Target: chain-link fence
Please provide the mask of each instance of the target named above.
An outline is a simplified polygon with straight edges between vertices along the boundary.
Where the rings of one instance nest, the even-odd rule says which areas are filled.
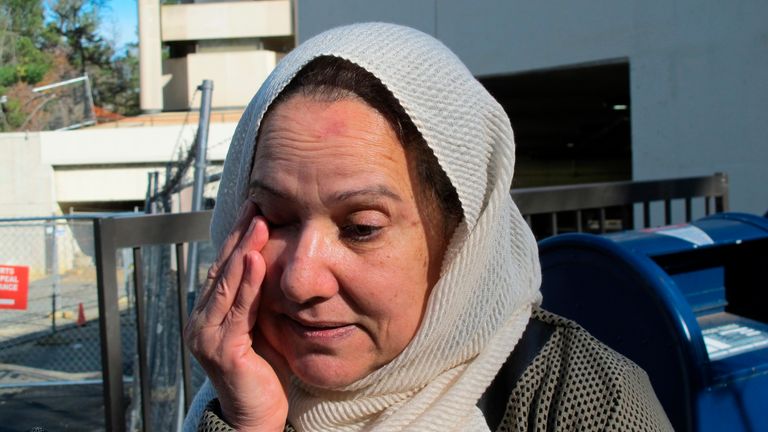
[[[10,302],[0,302],[0,371],[0,402],[5,410],[19,411],[12,423],[5,422],[0,429],[25,431],[49,419],[56,413],[55,424],[72,424],[72,430],[92,430],[87,424],[98,424],[103,429],[103,412],[101,399],[102,371],[98,299],[94,258],[94,233],[92,220],[87,218],[37,218],[24,220],[0,220],[0,268],[26,269],[28,278],[11,287],[15,292],[0,289],[0,301],[10,293],[27,300],[14,305]],[[133,311],[131,274],[130,261],[118,256],[118,273],[122,281],[119,292],[123,351],[126,359],[132,359],[135,352],[135,315]],[[126,361],[123,374],[130,380],[133,374],[132,362]],[[78,422],[71,423],[85,412],[97,413],[96,418],[90,415]],[[50,405],[71,406],[70,410],[52,409]]]
[[[187,289],[178,285],[175,251],[173,245],[142,247],[142,272],[144,280],[146,309],[146,338],[151,401],[150,430],[175,430],[183,416],[183,394],[179,391],[182,386],[181,361],[181,329],[179,328],[178,289]],[[140,379],[136,369],[130,393],[132,397],[129,409],[129,430],[138,430],[141,423]],[[198,274],[204,275],[215,256],[210,242],[201,242],[199,246],[199,257]],[[191,365],[193,396],[205,378],[205,374],[201,367],[193,360]],[[137,365],[138,357],[134,356],[132,363]]]
[[[25,431],[37,425],[49,429],[64,425],[63,430],[104,430],[103,384],[98,296],[93,217],[0,220],[0,268],[26,268],[28,281],[19,281],[15,289],[24,292],[26,303],[19,308],[3,308],[3,274],[0,270],[0,407],[19,413],[11,421],[0,425],[0,430]],[[181,330],[179,324],[178,289],[186,290],[187,286],[178,287],[178,270],[177,249],[173,245],[141,246],[141,274],[143,279],[145,312],[144,325],[151,412],[148,422],[150,430],[175,430],[184,414],[181,363]],[[117,291],[122,358],[122,370],[127,430],[141,430],[143,425],[136,314],[136,294],[133,249],[115,250]],[[215,254],[210,242],[199,242],[197,280],[203,280]],[[205,376],[201,368],[192,360],[191,375],[192,395],[197,391]]]
[[[61,130],[74,129],[96,123],[95,107],[93,101],[89,76],[84,76],[36,88],[32,91],[38,94],[39,101],[36,109],[29,115],[27,127],[34,126],[36,130]]]

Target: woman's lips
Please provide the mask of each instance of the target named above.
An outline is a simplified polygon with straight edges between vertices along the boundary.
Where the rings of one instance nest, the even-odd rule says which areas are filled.
[[[342,338],[355,331],[356,327],[355,325],[348,323],[324,322],[315,322],[296,319],[289,316],[285,316],[287,323],[296,334],[303,338],[312,339],[329,339],[329,340]]]

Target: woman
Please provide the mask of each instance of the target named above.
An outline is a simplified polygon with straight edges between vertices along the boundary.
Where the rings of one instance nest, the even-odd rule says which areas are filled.
[[[415,30],[389,24],[361,24],[330,30],[303,44],[282,60],[251,102],[239,124],[227,158],[212,225],[213,241],[221,250],[185,332],[188,344],[211,378],[197,396],[184,427],[190,431],[232,427],[238,430],[413,430],[458,431],[575,429],[622,429],[631,423],[648,430],[671,429],[643,373],[635,366],[587,336],[582,330],[536,309],[540,276],[536,243],[508,194],[514,165],[514,140],[507,116],[456,57],[438,41]],[[581,384],[588,383],[591,394],[583,398]]]

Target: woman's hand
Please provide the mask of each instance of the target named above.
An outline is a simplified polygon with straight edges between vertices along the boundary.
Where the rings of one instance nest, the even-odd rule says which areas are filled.
[[[261,285],[264,278],[266,266],[260,251],[267,242],[268,236],[266,221],[255,213],[255,205],[248,200],[244,205],[234,228],[222,246],[219,255],[209,271],[207,279],[193,310],[184,332],[186,344],[205,370],[218,395],[224,419],[238,431],[283,431],[288,409],[286,394],[278,376],[278,371],[285,367],[282,359],[260,337],[258,330],[254,330],[258,309]],[[259,353],[254,350],[255,345]]]

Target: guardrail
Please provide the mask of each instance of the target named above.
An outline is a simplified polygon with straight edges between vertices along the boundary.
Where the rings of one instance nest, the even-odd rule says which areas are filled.
[[[663,202],[664,226],[673,222],[673,200],[682,200],[684,208],[684,222],[690,222],[693,217],[693,199],[702,198],[705,215],[710,215],[713,206],[715,212],[728,211],[728,180],[726,174],[718,173],[711,176],[645,181],[632,181],[517,189],[512,189],[511,194],[521,212],[538,238],[554,235],[564,231],[591,232],[598,232],[602,233],[613,230],[631,229],[634,225],[635,205],[642,208],[642,227],[647,228],[651,226],[652,203]],[[619,222],[612,227],[606,222],[610,217]],[[586,224],[587,218],[593,218],[596,224]]]

